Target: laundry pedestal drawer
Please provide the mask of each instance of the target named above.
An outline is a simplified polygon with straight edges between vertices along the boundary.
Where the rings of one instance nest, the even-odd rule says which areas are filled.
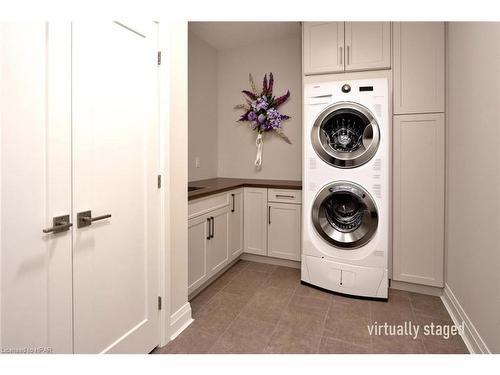
[[[368,297],[387,298],[387,270],[382,268],[377,268],[357,266],[336,262],[322,258],[310,256],[305,256],[305,264],[302,264],[302,281],[306,282],[325,289],[341,293]]]

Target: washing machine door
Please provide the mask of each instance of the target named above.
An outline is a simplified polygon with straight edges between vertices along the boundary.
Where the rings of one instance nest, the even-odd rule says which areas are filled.
[[[312,219],[314,227],[319,235],[329,243],[338,248],[345,250],[357,249],[370,241],[376,232],[378,224],[378,212],[374,201],[370,194],[360,185],[346,181],[340,181],[331,183],[322,188],[315,198],[312,210]]]
[[[378,148],[380,139],[380,134],[379,127],[375,118],[367,108],[359,104],[352,102],[340,102],[332,105],[323,110],[317,118],[313,126],[311,136],[312,145],[318,156],[327,163],[333,166],[341,168],[353,168],[362,165],[370,160],[374,155]]]

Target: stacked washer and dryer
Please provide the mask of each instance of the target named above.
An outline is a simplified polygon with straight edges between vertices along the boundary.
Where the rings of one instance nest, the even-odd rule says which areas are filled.
[[[390,129],[388,80],[384,78],[344,81],[334,81],[304,85],[303,158],[303,218],[301,279],[302,283],[349,295],[384,299],[388,297],[389,214],[390,192]]]

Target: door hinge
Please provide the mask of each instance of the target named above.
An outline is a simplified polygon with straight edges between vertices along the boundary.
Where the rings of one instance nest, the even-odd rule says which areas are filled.
[[[162,300],[161,296],[158,296],[158,310],[162,310]]]
[[[157,178],[157,187],[160,188],[161,188],[162,183],[161,179],[161,175],[158,175]]]
[[[157,65],[161,65],[161,51],[158,51],[157,56]]]

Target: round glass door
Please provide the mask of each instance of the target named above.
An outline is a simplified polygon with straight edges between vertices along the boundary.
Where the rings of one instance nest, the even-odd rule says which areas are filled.
[[[311,137],[313,147],[320,158],[327,163],[333,166],[341,168],[353,168],[361,165],[369,161],[373,156],[378,148],[380,137],[379,127],[374,117],[368,109],[361,105],[351,102],[341,102],[328,107],[320,114],[313,125]]]
[[[320,236],[325,240],[336,247],[343,249],[355,249],[364,245],[371,240],[377,229],[378,223],[378,213],[372,197],[364,188],[357,184],[350,182],[342,181],[329,184],[322,189],[317,195],[313,204],[312,215],[313,225]]]

